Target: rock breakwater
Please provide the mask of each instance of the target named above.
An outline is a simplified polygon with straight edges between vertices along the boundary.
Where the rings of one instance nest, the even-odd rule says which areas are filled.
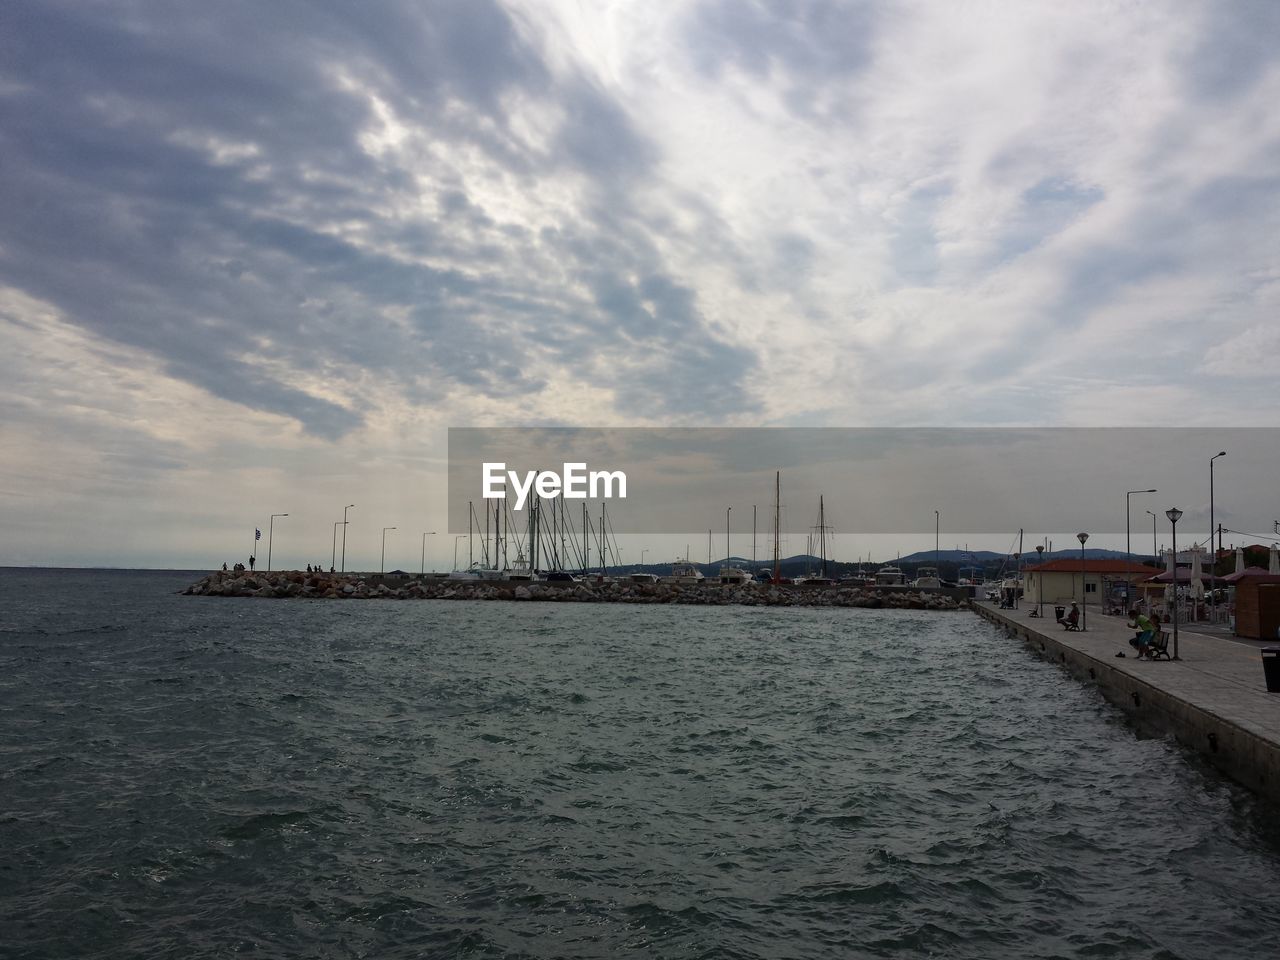
[[[626,581],[586,582],[538,582],[397,578],[351,574],[311,574],[295,571],[262,573],[218,572],[210,574],[181,592],[187,595],[227,597],[412,600],[425,599],[702,604],[706,605],[827,606],[945,610],[969,609],[968,601],[925,591],[891,592],[859,587],[779,585],[696,585],[635,583]]]

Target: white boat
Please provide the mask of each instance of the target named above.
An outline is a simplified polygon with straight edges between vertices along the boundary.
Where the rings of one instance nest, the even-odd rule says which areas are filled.
[[[538,575],[532,569],[528,560],[527,561],[522,552],[518,555],[514,564],[503,571],[503,574],[506,580],[527,581],[531,581],[539,579]]]
[[[755,582],[752,576],[747,570],[741,568],[726,565],[721,567],[718,574],[719,582],[724,585],[738,585]]]
[[[941,587],[941,581],[936,567],[922,566],[917,570],[917,578],[913,581],[912,586],[919,588],[925,588],[936,589]]]
[[[876,571],[875,578],[875,582],[877,586],[892,586],[905,584],[905,576],[902,570],[898,567],[894,565],[886,565],[881,567]]]
[[[629,579],[631,583],[651,584],[655,584],[659,582],[659,577],[655,574],[644,572],[634,572],[629,575]]]
[[[700,584],[705,581],[705,577],[695,565],[686,560],[675,560],[672,565],[672,573],[668,576],[660,578],[661,582],[684,585],[693,584]]]

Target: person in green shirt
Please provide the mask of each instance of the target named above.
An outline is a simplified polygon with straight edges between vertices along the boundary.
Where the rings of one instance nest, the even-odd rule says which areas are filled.
[[[1133,638],[1128,642],[1137,649],[1138,657],[1149,656],[1156,629],[1155,625],[1147,615],[1138,611],[1136,607],[1129,610],[1130,621],[1128,626],[1138,631]]]

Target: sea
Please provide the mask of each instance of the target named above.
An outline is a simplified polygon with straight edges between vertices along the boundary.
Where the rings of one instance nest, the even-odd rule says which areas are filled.
[[[0,956],[18,958],[368,957],[973,958],[1251,958],[1280,955],[1280,819],[1275,808],[1234,785],[1166,739],[1145,739],[1100,696],[972,614],[876,610],[514,602],[261,600],[178,596],[197,572],[0,570]]]

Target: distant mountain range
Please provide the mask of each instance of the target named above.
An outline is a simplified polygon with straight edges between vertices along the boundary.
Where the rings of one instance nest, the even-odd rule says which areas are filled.
[[[888,558],[866,563],[827,560],[828,576],[837,577],[862,571],[869,574],[882,565],[891,564],[901,566],[909,576],[920,566],[938,566],[943,577],[949,579],[959,578],[961,569],[977,568],[983,575],[990,576],[1013,568],[1016,562],[1011,555],[988,551],[953,550],[921,551],[897,558]],[[780,561],[782,576],[791,577],[818,570],[822,561],[811,555],[795,555]],[[635,571],[649,572],[660,576],[670,573],[672,563],[609,566],[609,574],[624,574]],[[749,559],[735,556],[729,558],[728,565],[755,572],[770,568],[772,562],[762,557],[753,564]],[[1128,555],[1123,551],[1104,549],[1085,549],[1084,556],[1090,559],[1125,559]],[[708,563],[692,562],[705,576],[716,576],[727,561],[721,559]],[[1081,551],[1077,549],[1046,552],[1043,557],[1044,562],[1062,558],[1080,559]],[[1035,550],[1023,555],[1024,564],[1038,562]],[[1135,563],[1149,558],[1135,553]]]

